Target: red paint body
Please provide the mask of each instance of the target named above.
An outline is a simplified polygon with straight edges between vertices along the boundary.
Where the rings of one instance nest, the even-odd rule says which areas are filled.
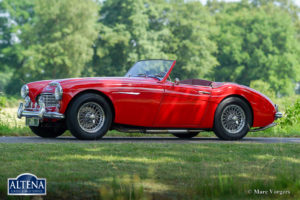
[[[233,83],[220,83],[214,82],[209,86],[181,84],[177,85],[166,80],[168,76],[175,64],[175,60],[173,65],[165,78],[161,82],[153,78],[137,77],[118,77],[96,78],[82,78],[55,80],[60,83],[63,89],[63,96],[59,113],[65,113],[72,99],[76,98],[76,96],[83,92],[97,92],[103,95],[110,100],[114,110],[114,123],[128,125],[148,127],[189,128],[212,129],[214,121],[214,115],[217,107],[221,101],[230,96],[238,96],[246,100],[252,108],[253,114],[253,127],[263,127],[269,125],[275,120],[274,116],[276,112],[275,107],[271,101],[264,95],[250,88]],[[53,93],[55,86],[49,86],[50,81],[40,81],[27,84],[30,90],[29,96],[34,103],[38,95],[43,92]],[[128,92],[133,94],[119,93],[121,92]],[[205,93],[198,93],[203,90]],[[46,108],[50,110],[53,108]]]

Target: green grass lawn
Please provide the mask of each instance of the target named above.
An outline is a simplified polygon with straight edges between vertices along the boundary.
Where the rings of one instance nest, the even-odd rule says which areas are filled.
[[[0,144],[0,199],[7,199],[7,178],[15,177],[21,173],[28,172],[47,179],[47,199],[81,199],[85,198],[94,199],[197,199],[201,198],[208,199],[300,199],[300,145],[296,144],[176,144],[139,143],[107,144],[100,144]],[[248,194],[248,190],[269,190],[288,191],[291,194],[270,194],[266,195]]]

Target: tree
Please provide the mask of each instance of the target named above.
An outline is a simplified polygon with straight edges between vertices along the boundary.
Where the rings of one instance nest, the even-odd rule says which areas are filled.
[[[147,1],[149,0],[108,0],[104,2],[100,14],[102,17],[99,38],[95,50],[94,65],[98,75],[123,75],[133,63],[141,59],[161,58],[168,59],[176,59],[177,63],[173,75],[183,78],[191,76],[198,77],[203,77],[213,70],[217,63],[212,53],[217,49],[215,43],[210,40],[210,31],[214,24],[213,20],[205,8],[198,2],[173,1],[167,2],[163,0]]]
[[[155,30],[151,25],[150,16],[154,11],[152,3],[144,0],[106,0],[104,3],[100,13],[101,16],[100,25],[101,26],[99,36],[95,50],[95,55],[93,62],[97,75],[124,75],[130,66],[138,60],[150,58],[167,58],[167,57],[162,50],[163,42],[159,43],[159,37],[164,37],[165,33],[159,30]]]
[[[29,23],[33,16],[33,7],[34,1],[30,0],[21,0],[17,1],[11,0],[4,0],[0,2],[0,65],[0,91],[3,91],[6,86],[14,73],[15,70],[19,68],[22,64],[22,52],[23,48],[19,41],[19,36],[22,31],[22,26],[27,23]]]
[[[220,28],[220,32],[214,36],[218,46],[218,50],[217,57],[220,64],[216,69],[215,74],[216,81],[232,81],[247,85],[249,85],[251,80],[262,80],[269,83],[272,89],[283,94],[289,94],[293,92],[293,86],[292,81],[298,79],[296,74],[300,66],[298,57],[299,49],[299,42],[295,37],[296,33],[293,22],[290,15],[285,11],[272,4],[252,8],[248,3],[243,2],[239,4],[230,4],[218,14],[216,14],[216,19]]]
[[[96,27],[98,7],[96,3],[92,0],[83,1],[79,0],[62,0],[58,1],[54,0],[50,0],[46,1],[42,0],[36,0],[34,8],[35,15],[34,15],[32,24],[24,24],[23,31],[20,36],[21,44],[25,49],[22,53],[24,57],[23,65],[17,72],[19,76],[17,79],[22,79],[26,82],[39,79],[52,79],[79,76],[86,62],[90,60],[93,54],[92,49],[93,42],[97,36],[97,27]]]
[[[167,26],[171,33],[165,49],[163,50],[167,53],[173,55],[177,59],[176,66],[171,74],[174,78],[177,77],[181,79],[192,78],[206,78],[213,72],[214,68],[218,63],[213,54],[216,52],[217,48],[216,43],[211,38],[211,34],[217,31],[214,18],[209,13],[207,9],[199,2],[173,1],[170,5],[171,9],[168,15],[167,22]]]

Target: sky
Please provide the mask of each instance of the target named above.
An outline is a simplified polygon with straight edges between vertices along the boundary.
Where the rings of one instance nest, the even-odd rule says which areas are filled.
[[[223,0],[221,1],[230,2],[238,2],[241,0]],[[300,0],[294,0],[294,1],[300,8]],[[204,5],[207,1],[208,0],[200,0]]]

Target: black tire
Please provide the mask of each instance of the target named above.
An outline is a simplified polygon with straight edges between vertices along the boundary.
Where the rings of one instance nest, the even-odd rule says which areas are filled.
[[[242,139],[249,131],[252,124],[252,122],[253,118],[251,109],[247,103],[243,100],[241,98],[235,97],[229,97],[221,102],[216,110],[214,118],[214,125],[213,130],[216,136],[224,140],[235,140]],[[240,123],[238,119],[235,123],[240,127],[231,131],[236,131],[235,133],[231,133],[229,129],[226,129],[225,125],[223,125],[221,118],[222,118],[222,114],[225,110],[234,107],[238,109],[243,109],[239,111],[243,111],[244,115],[240,115],[245,117],[244,119],[244,123],[241,122]]]
[[[96,94],[91,93],[87,93],[82,95],[75,99],[75,100],[69,107],[67,111],[66,122],[67,122],[67,126],[73,136],[79,139],[84,140],[93,140],[98,139],[102,137],[106,134],[110,127],[112,122],[112,112],[110,107],[106,100],[101,96]],[[87,129],[85,131],[83,125],[80,125],[80,123],[78,119],[78,113],[82,107],[83,107],[88,104],[92,104],[96,106],[100,109],[102,114],[104,113],[104,118],[101,126],[98,127],[98,129],[92,131]],[[89,120],[91,119],[86,119],[87,117],[86,115],[84,120]]]
[[[179,138],[184,139],[189,139],[194,137],[198,135],[200,133],[175,133],[177,134],[173,133],[173,135]]]
[[[48,127],[47,124],[43,124],[45,123],[41,124],[37,127],[34,127],[30,126],[30,128],[35,135],[45,138],[55,138],[63,134],[66,130],[65,126],[61,126],[61,125],[58,126]]]

